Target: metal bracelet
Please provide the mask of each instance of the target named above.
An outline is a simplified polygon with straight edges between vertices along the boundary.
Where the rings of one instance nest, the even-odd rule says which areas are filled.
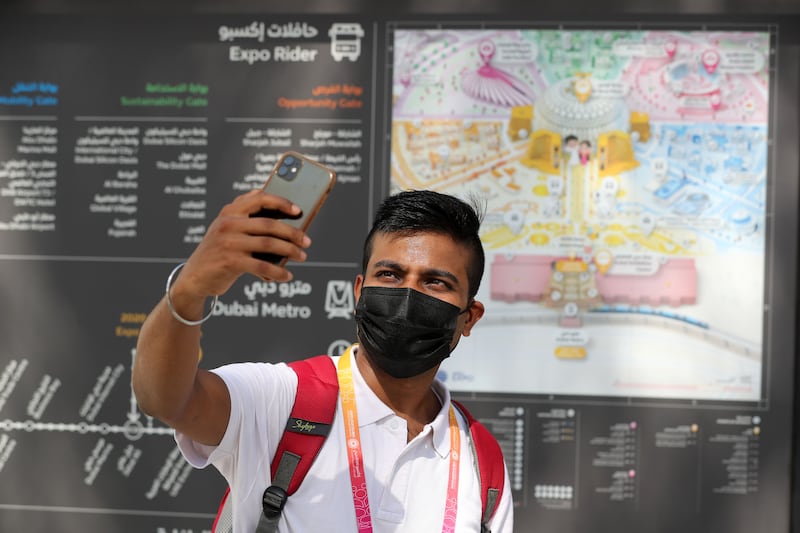
[[[218,300],[218,296],[214,295],[210,310],[205,316],[198,320],[188,320],[181,316],[175,309],[171,300],[170,291],[174,279],[177,273],[187,264],[184,262],[177,265],[168,276],[165,289],[167,305],[173,317],[182,324],[189,326],[196,326],[200,325],[206,321],[212,316],[214,308]]]

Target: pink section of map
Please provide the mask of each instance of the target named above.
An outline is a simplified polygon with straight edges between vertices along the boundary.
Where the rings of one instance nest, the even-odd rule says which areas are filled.
[[[697,293],[697,273],[694,258],[672,258],[665,261],[653,275],[606,275],[599,272],[595,274],[595,284],[604,303],[623,303],[631,305],[660,305],[667,304],[673,306],[687,305],[696,303]],[[490,290],[492,299],[506,302],[523,301],[537,302],[541,301],[549,285],[553,262],[559,258],[555,256],[521,255],[511,256],[499,255],[494,260],[491,266]]]

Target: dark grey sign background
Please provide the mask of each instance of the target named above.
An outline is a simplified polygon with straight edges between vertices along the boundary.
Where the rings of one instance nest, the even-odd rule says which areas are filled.
[[[121,432],[133,413],[128,383],[135,338],[116,335],[122,313],[146,313],[161,296],[167,272],[194,247],[182,242],[185,225],[176,218],[178,199],[161,194],[165,182],[177,177],[152,170],[152,160],[174,150],[140,147],[137,238],[112,240],[105,235],[109,217],[89,215],[88,204],[110,170],[72,163],[76,137],[84,134],[88,123],[75,117],[156,115],[203,119],[198,123],[162,121],[157,125],[196,125],[208,129],[207,221],[235,194],[231,184],[252,172],[254,150],[241,147],[243,123],[226,120],[234,116],[285,120],[300,137],[314,120],[357,120],[363,132],[361,184],[339,184],[312,230],[313,247],[308,264],[295,268],[296,278],[311,285],[312,293],[289,298],[271,297],[266,301],[310,307],[311,320],[264,319],[217,316],[204,327],[204,366],[240,360],[285,360],[325,352],[333,341],[353,339],[353,321],[341,318],[327,319],[324,309],[327,281],[350,281],[359,271],[360,248],[376,199],[386,192],[389,154],[385,142],[390,110],[385,91],[387,31],[395,15],[258,15],[162,14],[155,5],[147,15],[0,16],[0,87],[5,92],[12,81],[39,80],[58,83],[60,104],[53,110],[33,111],[0,107],[1,115],[55,114],[58,133],[57,231],[40,234],[0,232],[0,290],[4,320],[0,321],[0,371],[24,359],[29,363],[0,412],[0,434],[17,442],[0,472],[0,530],[7,531],[207,531],[225,484],[213,470],[191,472],[174,496],[163,490],[152,498],[147,495],[174,446],[169,434]],[[498,435],[508,455],[515,453],[505,414],[511,407],[525,426],[523,490],[515,491],[517,531],[785,531],[789,527],[795,343],[797,190],[798,47],[795,17],[779,25],[771,196],[764,388],[767,396],[758,404],[667,403],[637,399],[511,397],[502,393],[502,368],[498,372],[498,394],[462,395],[472,409]],[[719,494],[713,490],[725,483],[725,463],[731,452],[710,444],[711,434],[700,434],[695,456],[671,454],[651,446],[658,431],[693,420],[705,428],[737,415],[761,416],[756,491],[746,495]],[[319,60],[312,64],[233,64],[228,61],[228,44],[217,41],[219,25],[242,26],[255,21],[304,21],[319,28]],[[592,467],[592,438],[609,434],[609,427],[632,420],[639,422],[633,457],[640,477],[631,485],[634,497],[617,503],[597,497],[595,488],[607,482],[604,472]],[[208,108],[170,113],[119,107],[119,96],[142,92],[145,81],[202,83],[210,87]],[[314,86],[332,83],[355,83],[365,88],[363,109],[343,112],[277,110],[277,96],[305,97]],[[327,52],[330,23],[359,21],[366,32],[361,58],[355,63],[335,63]],[[543,445],[538,413],[560,408],[575,410],[575,444],[553,450]],[[80,408],[106,367],[124,369],[93,422],[81,425]],[[554,485],[575,483],[575,506],[568,510],[547,509],[537,503],[532,485],[543,480]],[[61,383],[40,420],[32,422],[27,407],[45,374]],[[14,158],[21,121],[0,121],[0,161]],[[87,462],[98,445],[112,448],[91,486],[85,483]],[[117,463],[132,446],[140,456],[127,478],[118,471]],[[230,297],[243,301],[248,278],[231,289]],[[5,199],[0,199],[0,221],[14,212]],[[145,427],[164,428],[140,415],[135,421]]]
[[[287,360],[326,352],[334,340],[353,341],[354,327],[350,316],[326,319],[325,302],[328,281],[351,282],[355,277],[371,208],[371,159],[374,39],[371,25],[364,24],[363,53],[358,61],[338,63],[331,57],[328,30],[334,19],[314,17],[164,17],[24,17],[0,19],[0,92],[7,94],[17,81],[57,83],[59,104],[50,108],[1,107],[0,160],[45,159],[57,161],[56,208],[13,207],[11,198],[3,198],[0,219],[8,221],[19,212],[49,211],[57,216],[55,232],[0,232],[0,284],[4,305],[0,370],[27,360],[28,365],[2,408],[3,433],[17,442],[0,473],[0,530],[9,531],[199,531],[209,529],[225,484],[213,469],[191,472],[180,491],[148,494],[174,446],[171,434],[146,432],[149,426],[164,428],[132,409],[129,381],[135,336],[119,336],[117,328],[138,328],[123,319],[123,314],[147,313],[162,295],[167,273],[196,246],[185,242],[186,226],[209,223],[219,209],[238,193],[233,184],[256,172],[255,154],[277,155],[290,148],[313,155],[338,154],[360,157],[359,183],[338,183],[310,232],[314,244],[307,263],[294,269],[299,294],[265,293],[249,301],[245,287],[263,285],[256,278],[242,279],[220,300],[232,303],[301,308],[310,318],[216,316],[204,328],[204,365],[209,367],[240,360]],[[87,165],[74,163],[76,141],[92,128],[139,127],[139,140],[148,128],[200,128],[208,131],[207,147],[138,146],[136,165]],[[208,106],[194,109],[122,107],[120,96],[144,96],[145,83],[194,83],[208,86]],[[288,111],[277,106],[278,98],[310,98],[315,87],[335,84],[357,85],[364,89],[362,109],[305,109]],[[219,41],[219,26],[244,27],[255,21],[268,24],[302,21],[319,29],[316,38]],[[313,63],[229,62],[229,46],[271,49],[276,46],[298,46],[318,52]],[[58,153],[49,157],[16,154],[23,128],[42,124],[58,128]],[[314,129],[333,130],[340,128],[361,131],[360,147],[301,148],[300,139],[313,139]],[[95,195],[137,194],[137,213],[130,215],[90,213]],[[258,148],[242,146],[248,129],[290,128],[290,147]],[[89,394],[106,386],[100,376],[106,367],[122,370],[96,415],[89,421],[79,412]],[[40,420],[32,420],[26,409],[45,375],[61,383]],[[182,172],[156,169],[156,161],[175,161],[181,152],[207,154],[208,169]],[[185,177],[206,177],[206,195],[165,195],[165,186],[182,186]],[[105,190],[104,180],[114,179],[119,171],[138,170],[137,190]],[[113,239],[106,234],[114,219],[137,219],[137,237]],[[206,201],[205,220],[179,220],[178,212],[183,201]],[[112,447],[91,485],[86,480],[93,450]],[[140,457],[127,478],[116,467],[131,445]],[[33,115],[55,117],[38,123]],[[24,429],[14,424],[31,421]]]

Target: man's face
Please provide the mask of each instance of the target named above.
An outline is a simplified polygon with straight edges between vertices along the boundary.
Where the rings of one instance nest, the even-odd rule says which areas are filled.
[[[450,303],[467,312],[460,316],[454,342],[462,335],[468,336],[472,328],[484,313],[483,303],[469,299],[469,287],[467,271],[471,258],[469,250],[465,247],[456,243],[448,235],[426,232],[409,235],[378,233],[374,235],[371,255],[368,259],[366,271],[357,277],[354,289],[356,300],[359,300],[362,286],[374,286],[404,288],[410,288]]]

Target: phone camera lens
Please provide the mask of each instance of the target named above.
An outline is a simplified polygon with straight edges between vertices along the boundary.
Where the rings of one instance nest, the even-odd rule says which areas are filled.
[[[297,177],[298,174],[303,165],[303,161],[293,156],[286,156],[280,163],[276,173],[280,177],[288,181],[290,181]]]

